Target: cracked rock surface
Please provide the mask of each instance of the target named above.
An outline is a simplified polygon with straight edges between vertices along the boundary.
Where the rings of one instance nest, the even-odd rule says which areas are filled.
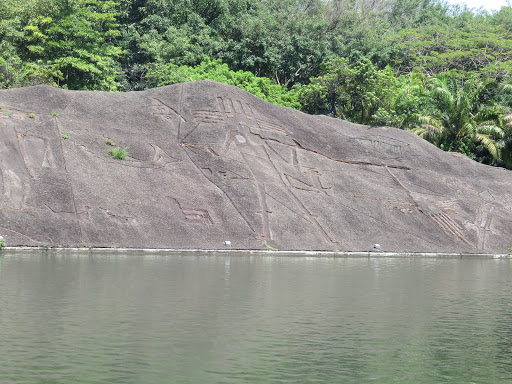
[[[512,244],[512,172],[479,164],[461,155],[444,152],[411,133],[391,128],[362,126],[323,116],[310,116],[297,111],[272,105],[238,88],[209,81],[203,81],[122,94],[63,90],[45,86],[0,91],[0,233],[8,245],[125,247],[203,249],[222,249],[229,240],[233,249],[321,250],[366,251],[378,242],[382,251],[422,252],[505,253]],[[113,148],[126,149],[126,160],[113,159],[108,153]]]

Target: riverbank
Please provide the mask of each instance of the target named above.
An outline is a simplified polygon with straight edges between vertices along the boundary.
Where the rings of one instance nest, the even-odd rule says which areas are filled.
[[[4,251],[15,252],[60,253],[95,254],[101,254],[106,253],[111,254],[115,253],[152,255],[156,254],[161,255],[187,255],[192,256],[202,255],[206,256],[219,255],[252,255],[290,257],[323,257],[346,258],[457,258],[481,258],[504,259],[512,259],[512,253],[495,254],[481,253],[447,253],[425,252],[397,252],[371,251],[356,251],[346,252],[324,251],[295,251],[273,250],[252,250],[230,249],[211,249],[207,250],[197,249],[163,249],[141,248],[98,248],[92,247],[70,248],[26,247],[5,247],[0,250],[0,256]]]

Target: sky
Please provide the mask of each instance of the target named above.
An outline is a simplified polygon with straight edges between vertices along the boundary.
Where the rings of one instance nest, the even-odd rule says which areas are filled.
[[[453,4],[460,4],[464,3],[470,8],[477,8],[482,7],[489,11],[495,10],[499,10],[503,6],[509,5],[506,0],[447,0],[448,3]],[[512,6],[512,1],[510,3]]]

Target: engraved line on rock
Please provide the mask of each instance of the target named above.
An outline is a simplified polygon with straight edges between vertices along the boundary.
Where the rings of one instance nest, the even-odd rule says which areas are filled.
[[[177,199],[171,196],[165,196],[170,202],[173,209],[179,218],[183,221],[192,222],[192,223],[208,225],[209,226],[214,224],[214,223],[209,213],[206,209],[195,208],[191,208],[183,207]]]

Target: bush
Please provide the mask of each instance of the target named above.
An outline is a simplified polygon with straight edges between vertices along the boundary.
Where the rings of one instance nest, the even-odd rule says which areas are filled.
[[[277,105],[299,109],[301,105],[298,100],[298,96],[299,92],[297,87],[290,90],[283,86],[273,83],[269,78],[256,76],[250,72],[241,70],[237,71],[230,70],[227,64],[223,64],[220,60],[210,60],[208,58],[195,67],[187,66],[178,66],[174,64],[166,63],[159,63],[148,69],[147,78],[154,87],[159,87],[167,85],[200,80],[210,80],[236,86],[262,99]]]
[[[114,148],[108,151],[109,154],[111,158],[121,160],[127,160],[125,159],[129,156],[128,147],[122,148],[121,148],[117,147],[119,148]]]

